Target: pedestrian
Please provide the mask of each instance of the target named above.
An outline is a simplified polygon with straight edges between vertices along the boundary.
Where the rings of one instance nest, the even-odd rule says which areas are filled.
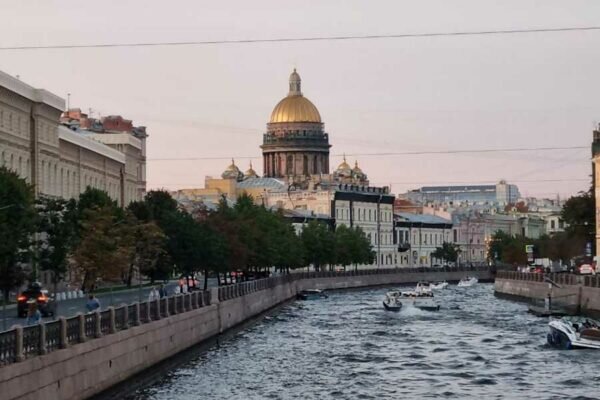
[[[88,300],[86,304],[86,310],[87,308],[88,312],[92,312],[98,309],[100,309],[101,306],[99,300],[92,294],[90,294]]]
[[[149,293],[149,297],[148,300],[150,301],[154,301],[160,298],[161,297],[158,290],[157,291],[156,287],[152,287],[152,288]]]
[[[167,296],[167,292],[164,284],[161,284],[160,288],[159,289],[159,297],[162,298],[166,297]]]
[[[27,316],[26,325],[35,325],[40,323],[41,319],[41,314],[37,306],[37,302],[34,300],[30,300],[28,303],[28,311]]]

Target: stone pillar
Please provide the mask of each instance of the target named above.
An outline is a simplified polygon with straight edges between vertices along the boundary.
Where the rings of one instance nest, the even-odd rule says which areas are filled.
[[[46,327],[46,323],[43,321],[41,321],[38,326],[39,330],[39,354],[42,355],[47,354],[46,335],[47,330]]]
[[[220,288],[216,287],[213,287],[209,289],[210,291],[210,300],[211,304],[218,304],[219,302],[218,289]]]
[[[59,348],[66,348],[68,344],[67,329],[67,319],[62,316],[58,318],[60,326],[59,337],[60,337],[59,342]]]
[[[129,306],[127,305],[123,305],[124,313],[123,311],[124,319],[122,329],[128,329],[129,325]]]
[[[141,325],[140,304],[138,301],[136,304],[135,302],[135,319],[134,317],[135,325],[137,326]],[[149,310],[149,307],[146,307],[146,310]]]
[[[15,327],[15,362],[19,362],[24,360],[23,343],[23,326],[19,325]]]
[[[165,300],[164,305],[165,303],[165,314],[164,312],[165,317],[169,317],[170,316],[169,309],[169,304],[170,300],[176,300],[175,299],[175,297],[174,297],[171,299],[169,297],[165,296],[164,298]],[[176,307],[175,308],[176,310]]]
[[[95,331],[95,337],[98,338],[102,336],[101,325],[101,316],[100,311],[96,310],[94,314],[94,318],[95,328],[94,333]]]
[[[109,308],[108,306],[109,316],[109,333],[115,333],[116,331],[116,313],[114,307],[110,306]]]
[[[156,308],[157,312],[156,319],[159,320],[162,318],[161,311],[161,307],[160,309],[161,303],[160,298],[157,299],[153,301],[157,302],[156,303]],[[150,318],[149,320],[151,321],[152,319]],[[147,308],[150,309],[150,307]]]

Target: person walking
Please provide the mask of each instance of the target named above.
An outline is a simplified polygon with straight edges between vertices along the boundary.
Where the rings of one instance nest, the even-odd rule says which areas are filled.
[[[167,295],[167,291],[164,284],[161,284],[161,285],[158,292],[159,292],[159,297],[162,298],[166,297]]]
[[[35,300],[28,302],[28,311],[27,316],[26,325],[35,325],[40,323],[41,319],[41,314],[38,308],[37,303]]]
[[[88,312],[93,312],[97,310],[101,307],[99,300],[92,294],[90,294],[88,300],[86,304],[86,308]]]
[[[162,298],[161,297],[158,290],[157,291],[156,287],[152,287],[152,288],[149,293],[149,297],[148,300],[150,301],[154,301],[160,298]]]

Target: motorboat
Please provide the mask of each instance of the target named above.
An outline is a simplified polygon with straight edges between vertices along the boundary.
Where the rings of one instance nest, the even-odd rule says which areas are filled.
[[[554,347],[562,349],[573,349],[577,348],[596,349],[600,349],[600,322],[587,317],[575,316],[567,316],[560,319],[554,319],[549,322],[549,331],[547,335],[548,344]]]
[[[313,300],[325,298],[328,298],[328,296],[323,290],[317,289],[306,289],[308,290],[303,290],[297,294],[297,298],[300,300]]]
[[[392,311],[397,312],[401,310],[402,306],[402,304],[399,299],[400,292],[395,291],[397,292],[390,292],[386,293],[386,295],[383,301],[383,305],[385,310],[388,311]]]
[[[478,279],[475,277],[470,277],[468,276],[460,280],[457,286],[460,287],[468,287],[472,286],[478,282]]]
[[[441,307],[434,300],[434,295],[430,287],[429,283],[419,282],[416,287],[414,291],[406,291],[400,292],[399,297],[404,303],[411,305],[416,308],[429,311],[438,311]]]
[[[448,285],[449,284],[445,281],[440,282],[430,283],[429,287],[433,290],[438,290],[445,289]]]
[[[431,294],[432,296],[432,290],[431,285],[429,282],[423,281],[419,281],[421,282],[418,282],[415,288],[414,292],[420,295],[427,295]]]

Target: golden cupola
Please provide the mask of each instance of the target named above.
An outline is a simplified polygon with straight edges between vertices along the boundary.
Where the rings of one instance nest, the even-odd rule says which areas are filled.
[[[295,68],[289,78],[289,94],[276,105],[271,114],[269,123],[311,122],[309,123],[321,123],[321,117],[319,112],[315,105],[310,100],[303,96],[301,89],[301,79]]]
[[[289,78],[289,91],[287,96],[274,107],[267,125],[267,131],[263,135],[263,142],[261,146],[263,157],[263,176],[283,179],[293,184],[297,187],[305,187],[312,176],[329,174],[329,137],[324,128],[320,113],[313,103],[304,96],[301,90],[301,79],[299,73],[294,69]]]

